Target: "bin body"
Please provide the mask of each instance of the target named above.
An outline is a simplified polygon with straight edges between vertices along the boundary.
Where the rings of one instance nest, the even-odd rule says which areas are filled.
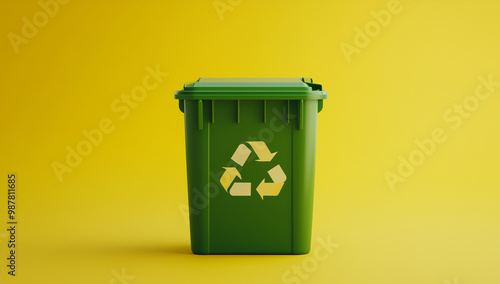
[[[185,117],[188,194],[192,251],[197,254],[303,254],[309,252],[311,239],[317,116],[327,95],[318,84],[313,84],[311,79],[297,78],[272,79],[268,78],[243,79],[201,78],[194,83],[186,84],[175,96],[179,101],[179,106]]]

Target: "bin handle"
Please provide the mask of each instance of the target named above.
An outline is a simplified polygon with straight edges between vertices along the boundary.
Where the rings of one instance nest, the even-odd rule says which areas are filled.
[[[184,100],[180,99],[179,100],[179,108],[182,113],[184,113]]]
[[[322,111],[321,110],[323,109],[323,99],[319,99],[321,100],[318,100],[318,113]]]

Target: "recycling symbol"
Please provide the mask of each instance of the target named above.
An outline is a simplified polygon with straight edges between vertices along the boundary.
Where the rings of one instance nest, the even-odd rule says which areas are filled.
[[[242,181],[242,177],[238,170],[234,167],[223,167],[225,171],[220,179],[221,184],[228,193],[232,196],[251,196],[251,182],[233,182],[237,176]],[[255,189],[263,200],[265,196],[278,196],[287,178],[281,166],[279,164],[267,171],[273,182],[272,183],[266,182],[265,177]],[[250,146],[258,157],[257,162],[271,162],[273,158],[278,152],[271,153],[264,141],[247,141],[246,143]],[[240,166],[244,166],[251,152],[248,146],[242,143],[238,146],[231,159]]]

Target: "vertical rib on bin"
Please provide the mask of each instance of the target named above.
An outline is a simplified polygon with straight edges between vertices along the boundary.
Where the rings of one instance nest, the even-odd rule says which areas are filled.
[[[292,134],[292,139],[293,147],[292,151],[293,195],[293,209],[292,216],[293,220],[292,235],[293,242],[292,247],[292,254],[304,254],[310,252],[311,238],[312,221],[315,169],[316,122],[317,118],[318,104],[317,100],[304,100],[302,101],[292,101],[296,107],[294,108],[297,112],[295,119],[299,122],[302,120],[303,128],[299,130],[299,125],[295,124]],[[301,110],[304,113],[300,114]]]
[[[186,145],[187,168],[188,184],[188,193],[190,222],[191,238],[191,247],[194,254],[209,254],[209,176],[207,170],[209,163],[209,133],[208,120],[206,117],[210,112],[208,111],[209,104],[203,104],[196,100],[185,100],[185,107],[184,105],[185,117]],[[199,109],[200,106],[207,109]]]

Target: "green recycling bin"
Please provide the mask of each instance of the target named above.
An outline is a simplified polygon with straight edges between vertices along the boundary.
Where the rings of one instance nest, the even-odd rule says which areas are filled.
[[[317,115],[321,110],[328,93],[308,78],[201,78],[194,82],[185,84],[183,89],[175,93],[175,98],[179,100],[179,107],[185,117],[186,150],[191,243],[193,254],[304,254],[309,252],[311,240],[314,184]]]

